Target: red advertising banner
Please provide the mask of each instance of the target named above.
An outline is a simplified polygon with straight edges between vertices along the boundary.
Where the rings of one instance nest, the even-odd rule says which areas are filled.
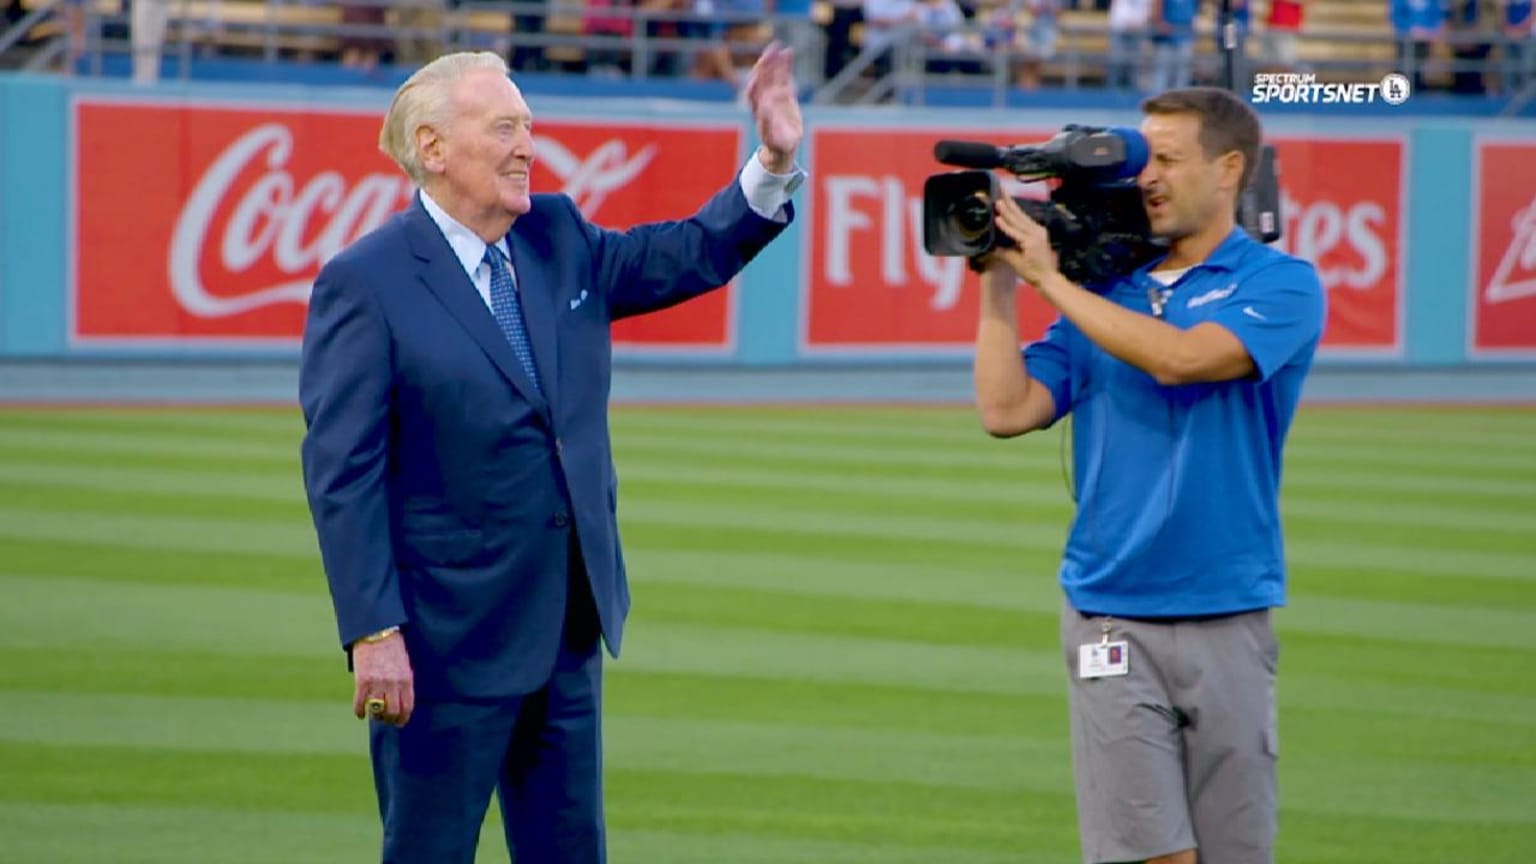
[[[976,327],[979,279],[958,259],[928,257],[922,248],[921,199],[925,177],[947,169],[932,158],[935,132],[855,127],[814,131],[814,229],[802,308],[802,350],[810,354],[879,349],[963,352],[971,347]],[[1325,349],[1347,352],[1394,353],[1401,350],[1404,148],[1397,138],[1355,140],[1278,139],[1286,220],[1284,238],[1277,246],[1316,263],[1331,300]],[[1056,130],[983,131],[945,129],[944,138],[1002,143],[1047,140]],[[1027,339],[1043,330],[1055,313],[1031,291],[1020,291],[1021,334]],[[1014,186],[1013,194],[1044,198],[1045,188]]]
[[[1400,354],[1403,344],[1406,203],[1404,197],[1407,186],[1405,145],[1399,138],[1274,138],[1281,173],[1283,237],[1275,246],[1315,264],[1328,295],[1328,315],[1322,347],[1326,353]]]
[[[381,113],[86,99],[74,104],[72,341],[85,344],[226,345],[295,344],[301,335],[309,292],[322,263],[412,201],[413,185],[376,147]],[[736,124],[673,126],[608,122],[600,125],[540,120],[536,140],[535,191],[566,191],[595,222],[615,229],[690,214],[737,171],[741,135]],[[724,349],[732,345],[732,285],[661,313],[620,322],[613,328],[618,346]]]
[[[1471,354],[1536,354],[1536,144],[1521,142],[1479,142],[1475,158],[1477,169],[1471,242],[1475,257],[1472,286],[1471,333]]]
[[[883,349],[970,349],[978,321],[979,276],[971,272],[963,259],[930,257],[923,248],[921,200],[926,177],[950,169],[933,160],[933,145],[938,138],[995,142],[1045,140],[1054,130],[1022,131],[1001,139],[997,130],[945,130],[942,137],[931,131],[858,128],[819,128],[814,131],[814,165],[810,173],[815,187],[810,265],[802,286],[802,350],[810,353]],[[1043,331],[1055,314],[1033,291],[1020,291],[1020,333],[1028,338]],[[1035,189],[1013,188],[1014,195],[1044,198],[1045,190],[1035,183]]]

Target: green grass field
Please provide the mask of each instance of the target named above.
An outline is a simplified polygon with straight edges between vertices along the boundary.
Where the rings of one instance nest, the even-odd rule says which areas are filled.
[[[611,857],[618,864],[1028,864],[1077,860],[1054,571],[1069,514],[1059,433],[995,442],[961,409],[620,409],[613,418],[635,608],[623,660],[609,666],[606,721]],[[350,681],[342,664],[299,478],[297,413],[277,410],[5,410],[0,412],[0,855],[3,864],[332,864],[375,856],[377,828],[362,724],[349,715]],[[1536,848],[1536,411],[1303,409],[1288,452],[1285,503],[1294,596],[1277,620],[1281,635],[1282,862],[1485,864],[1528,861]],[[506,861],[493,817],[479,861]]]

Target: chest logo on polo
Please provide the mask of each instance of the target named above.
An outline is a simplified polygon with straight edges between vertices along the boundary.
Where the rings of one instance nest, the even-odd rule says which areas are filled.
[[[1236,289],[1236,283],[1231,283],[1224,288],[1212,290],[1192,298],[1186,303],[1186,308],[1195,308],[1230,296]]]

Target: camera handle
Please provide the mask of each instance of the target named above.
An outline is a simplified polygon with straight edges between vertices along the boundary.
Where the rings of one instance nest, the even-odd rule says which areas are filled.
[[[1272,243],[1281,239],[1284,230],[1280,210],[1281,203],[1278,185],[1278,156],[1272,144],[1261,144],[1258,163],[1248,186],[1239,194],[1238,209],[1238,223],[1263,243]],[[1244,90],[1239,89],[1238,75],[1245,59],[1243,47],[1238,38],[1238,27],[1232,15],[1231,0],[1220,0],[1217,20],[1223,64],[1222,86],[1241,99]]]

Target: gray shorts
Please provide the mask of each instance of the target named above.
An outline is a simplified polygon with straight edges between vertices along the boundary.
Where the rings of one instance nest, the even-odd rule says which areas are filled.
[[[1062,612],[1061,635],[1067,661],[1074,765],[1083,861],[1090,863],[1139,861],[1196,847],[1200,864],[1272,864],[1277,821],[1277,736],[1275,690],[1278,650],[1268,610],[1209,620],[1150,623],[1112,619],[1110,641],[1128,641],[1129,671],[1125,676],[1079,679],[1079,645],[1100,641],[1103,618],[1086,618],[1067,604]]]

